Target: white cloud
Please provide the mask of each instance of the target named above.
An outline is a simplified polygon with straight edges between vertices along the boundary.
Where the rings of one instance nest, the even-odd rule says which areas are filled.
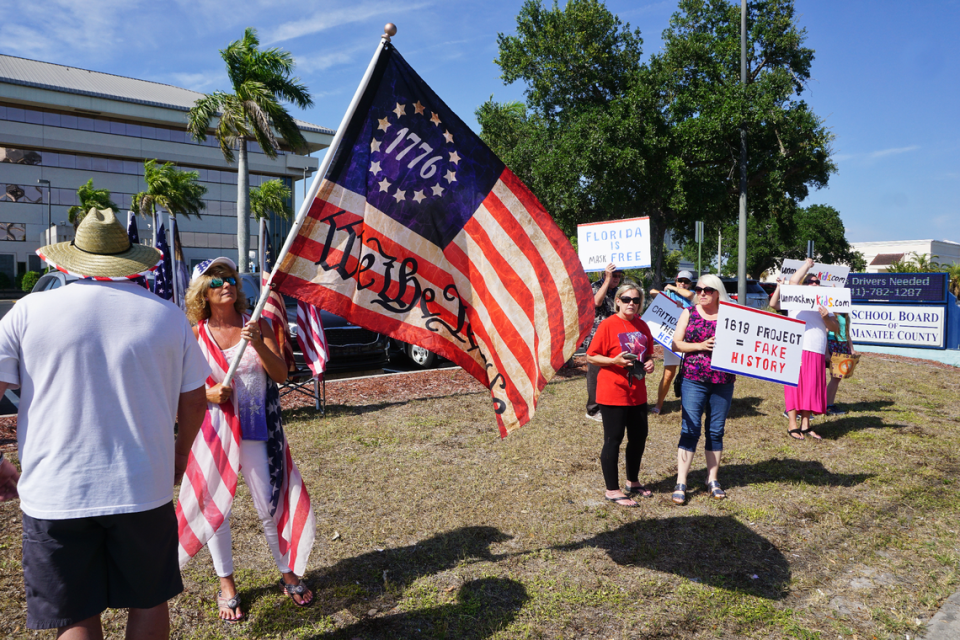
[[[920,145],[912,145],[906,147],[892,148],[875,151],[869,154],[868,158],[875,159],[910,152],[920,149]]]
[[[300,19],[284,23],[267,33],[263,40],[271,44],[317,33],[355,22],[361,22],[375,17],[379,15],[396,15],[430,6],[430,2],[424,2],[398,7],[392,2],[374,2],[362,5],[333,9],[322,9]]]
[[[173,73],[169,75],[169,80],[162,81],[168,84],[204,93],[210,88],[220,87],[226,89],[228,84],[227,77],[223,71],[208,73]]]

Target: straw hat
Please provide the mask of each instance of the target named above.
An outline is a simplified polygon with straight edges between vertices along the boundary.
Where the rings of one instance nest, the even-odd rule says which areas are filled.
[[[100,210],[91,208],[78,227],[74,241],[57,243],[41,247],[36,253],[58,268],[85,277],[123,278],[153,269],[161,260],[161,253],[156,249],[141,245],[132,245],[125,229],[117,219],[112,209]]]

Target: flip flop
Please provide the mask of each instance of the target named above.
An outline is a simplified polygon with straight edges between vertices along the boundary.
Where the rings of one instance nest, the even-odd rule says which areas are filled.
[[[811,429],[808,429],[800,432],[803,434],[809,434],[809,436],[817,440],[822,440],[822,436],[816,433]]]
[[[805,438],[803,434],[804,432],[799,428],[791,430],[788,428],[787,432],[790,437],[796,440],[804,440]]]
[[[642,497],[647,498],[652,497],[652,492],[643,485],[639,485],[634,487],[624,486],[623,492],[629,496],[633,494],[638,494]]]
[[[297,595],[303,599],[305,593],[309,590],[307,586],[302,580],[298,580],[297,584],[286,584],[281,576],[279,583],[286,595],[289,596],[292,602],[299,607],[310,607],[316,600],[315,594],[312,594],[311,600],[304,602],[297,602],[292,596]]]
[[[605,496],[605,499],[618,505],[619,506],[627,508],[638,508],[639,504],[634,501],[630,498],[625,496],[619,497],[613,497],[613,498]],[[628,501],[633,504],[625,504],[620,501]]]
[[[218,609],[229,609],[236,615],[240,605],[240,596],[238,594],[230,598],[223,597],[221,591],[218,591],[217,596],[217,601]],[[241,611],[239,617],[232,619],[221,618],[219,619],[228,624],[236,624],[246,619],[246,615]]]

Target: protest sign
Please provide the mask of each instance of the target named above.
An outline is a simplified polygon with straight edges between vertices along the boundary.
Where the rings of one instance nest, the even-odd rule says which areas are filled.
[[[672,343],[676,326],[683,309],[680,305],[666,296],[661,294],[655,297],[641,318],[648,325],[655,340],[666,350],[672,351]]]
[[[613,263],[620,269],[644,268],[651,266],[649,218],[644,217],[617,221],[593,223],[578,225],[578,253],[585,272],[603,271],[608,264]]]
[[[808,275],[815,275],[819,277],[821,286],[827,287],[842,288],[844,287],[851,268],[843,265],[833,265],[818,263],[814,263],[813,267],[808,271]],[[792,259],[784,259],[781,269],[781,274],[785,282],[789,282],[790,277],[799,269],[804,265],[804,261]]]
[[[849,313],[851,309],[851,300],[850,289],[843,288],[794,285],[780,285],[780,309],[785,310],[818,310],[819,306],[823,306],[832,313]]]
[[[717,326],[711,362],[711,369],[796,387],[798,383],[802,353],[802,345],[805,323],[791,318],[721,301],[717,321]]]

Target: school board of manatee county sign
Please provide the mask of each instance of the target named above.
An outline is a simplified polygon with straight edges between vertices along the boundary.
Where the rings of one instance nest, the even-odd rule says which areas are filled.
[[[851,337],[854,343],[899,346],[915,346],[941,348],[945,346],[945,308],[932,306],[855,305],[851,312]]]
[[[795,387],[798,383],[802,353],[802,345],[805,323],[798,320],[738,305],[721,302],[718,314],[714,348],[711,360],[712,369]]]
[[[651,266],[649,217],[643,217],[616,221],[592,223],[578,225],[577,230],[578,241],[577,245],[578,253],[585,272],[603,271],[608,264],[613,263],[620,269],[646,268]]]

